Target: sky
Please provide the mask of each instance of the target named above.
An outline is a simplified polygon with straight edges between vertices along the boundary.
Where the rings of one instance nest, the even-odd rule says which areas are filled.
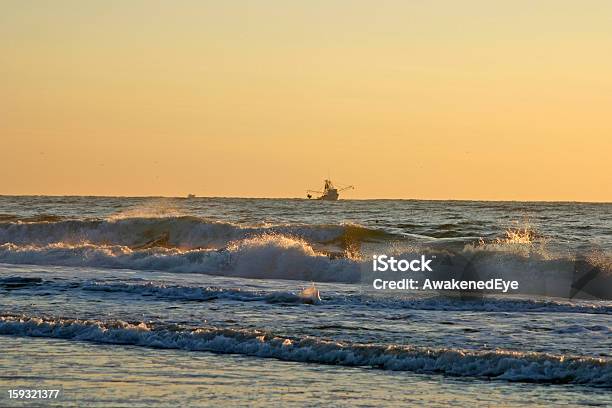
[[[148,195],[183,196],[304,197],[307,189],[321,189],[325,177],[357,187],[343,198],[384,198],[582,201],[612,201],[612,1],[479,1],[310,0],[306,1],[59,1],[0,0],[0,194]]]

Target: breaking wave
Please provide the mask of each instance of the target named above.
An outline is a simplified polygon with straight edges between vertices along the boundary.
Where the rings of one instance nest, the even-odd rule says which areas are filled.
[[[86,244],[72,245],[61,243],[41,246],[6,244],[0,245],[0,262],[5,263],[68,266],[90,266],[94,267],[194,273],[255,278],[282,279],[327,282],[358,282],[360,278],[360,263],[344,258],[333,259],[316,251],[303,240],[277,235],[266,235],[233,242],[226,249],[220,250],[203,249],[185,250],[174,248],[159,248],[138,250],[116,245],[110,246]]]
[[[383,231],[350,224],[333,224],[311,225],[302,224],[246,226],[225,222],[210,221],[199,217],[186,216],[132,218],[116,218],[105,220],[75,220],[55,218],[38,218],[14,220],[9,217],[6,223],[8,215],[4,219],[0,218],[0,243],[43,245],[55,243],[73,244],[119,245],[135,248],[159,246],[186,249],[197,249],[201,248],[216,249],[225,247],[232,241],[262,235],[277,234],[291,236],[305,240],[311,243],[334,244],[344,248],[363,241],[382,239],[393,236]]]
[[[194,273],[251,278],[351,283],[364,282],[369,288],[375,276],[369,261],[362,258],[336,257],[314,249],[308,242],[298,238],[280,235],[264,235],[234,241],[222,249],[185,249],[161,247],[138,249],[117,245],[74,244],[56,243],[39,246],[35,245],[0,244],[0,263],[44,265],[162,271],[176,273]],[[521,286],[512,294],[533,294],[569,298],[589,298],[612,299],[612,276],[608,264],[587,259],[551,258],[534,253],[526,254],[514,251],[467,248],[461,251],[451,252],[443,249],[403,252],[399,256],[408,259],[425,254],[436,257],[433,265],[433,272],[413,272],[410,276],[421,281],[425,279],[442,280],[451,279],[476,280],[501,279],[519,281]],[[395,278],[406,278],[404,273]]]
[[[513,231],[504,239],[477,243],[471,239],[443,239],[388,232],[352,224],[325,224],[315,225],[297,224],[246,226],[182,215],[138,218],[131,216],[102,220],[76,220],[64,219],[0,221],[0,263],[75,266],[200,273],[241,277],[353,283],[366,280],[368,253],[382,253],[407,258],[424,254],[436,257],[434,272],[426,277],[438,279],[456,278],[469,280],[498,278],[520,281],[521,287],[517,293],[576,298],[612,299],[612,261],[606,253],[593,257],[579,257],[566,253],[550,253],[535,240],[536,236],[526,229]],[[439,227],[450,228],[446,223]],[[423,280],[425,276],[414,277]]]
[[[234,329],[210,327],[200,328],[185,328],[175,325],[167,326],[141,322],[107,321],[71,319],[62,319],[0,315],[0,334],[20,336],[46,337],[111,344],[125,344],[146,347],[229,353],[291,361],[347,366],[359,366],[387,370],[406,371],[462,377],[474,377],[509,381],[566,384],[580,384],[589,386],[612,387],[612,363],[609,359],[502,350],[483,351],[418,347],[407,345],[374,345],[326,340],[314,337],[286,337],[259,330]]]

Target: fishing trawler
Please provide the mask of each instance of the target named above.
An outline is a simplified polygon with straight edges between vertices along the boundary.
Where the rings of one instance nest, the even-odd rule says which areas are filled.
[[[335,187],[331,180],[327,179],[324,182],[324,187],[323,191],[307,190],[307,198],[310,199],[313,197],[311,193],[322,194],[315,200],[334,201],[338,200],[339,196],[339,192],[355,188],[352,185],[340,188],[339,189]]]

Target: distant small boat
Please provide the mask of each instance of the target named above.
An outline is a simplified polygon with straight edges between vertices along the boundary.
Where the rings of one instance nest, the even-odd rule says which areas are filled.
[[[354,186],[350,185],[339,189],[335,187],[331,180],[327,179],[324,182],[324,190],[322,191],[307,190],[307,198],[311,200],[312,196],[310,193],[315,193],[322,194],[315,199],[319,200],[330,201],[335,201],[339,199],[339,192],[344,191],[348,189],[354,189]]]
[[[186,198],[190,199],[195,198],[196,198],[196,195],[192,194],[188,194]]]

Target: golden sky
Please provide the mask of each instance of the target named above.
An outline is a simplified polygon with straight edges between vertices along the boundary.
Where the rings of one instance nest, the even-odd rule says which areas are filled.
[[[320,188],[326,175],[358,187],[345,198],[399,198],[612,201],[612,1],[454,1],[317,0],[301,1],[35,1],[0,1],[0,194],[185,195],[271,197],[303,197],[307,188]]]

